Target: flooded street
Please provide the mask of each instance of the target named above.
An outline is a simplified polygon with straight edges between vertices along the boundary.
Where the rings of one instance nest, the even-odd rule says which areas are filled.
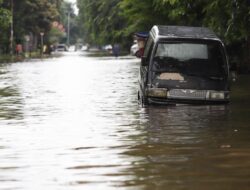
[[[207,189],[211,190],[238,189],[249,189],[250,183],[250,80],[250,76],[241,76],[237,82],[233,84],[232,102],[228,105],[212,106],[151,106],[147,108],[141,108],[137,101],[137,93],[139,60],[129,57],[121,57],[117,59],[110,57],[90,57],[76,53],[69,53],[63,57],[26,62],[0,65],[0,190],[76,190],[81,189],[94,190],[98,189],[105,190],[115,189],[134,190],[162,190]]]

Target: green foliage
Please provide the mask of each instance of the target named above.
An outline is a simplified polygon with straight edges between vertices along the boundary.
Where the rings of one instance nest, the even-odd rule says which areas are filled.
[[[214,0],[214,1],[206,6],[204,10],[206,11],[206,18],[204,18],[204,23],[209,27],[214,29],[219,35],[225,39],[227,43],[231,43],[243,40],[249,37],[250,31],[250,6],[247,5],[247,1],[245,0],[231,1],[233,0],[226,0],[222,1],[218,0]]]
[[[65,32],[63,32],[57,28],[54,28],[54,27],[49,31],[49,35],[48,35],[49,37],[48,42],[51,44],[56,44],[60,42],[60,38],[61,40],[64,36],[65,38]]]
[[[13,17],[16,18],[16,23],[18,23],[17,19],[21,19],[25,32],[32,32],[36,34],[38,34],[42,31],[43,32],[47,32],[50,30],[51,22],[57,18],[59,16],[58,11],[56,6],[56,2],[52,2],[45,0],[26,0],[23,2],[16,0],[15,5],[15,9],[18,15],[18,17]]]
[[[39,38],[40,32],[44,32],[46,36],[50,30],[52,21],[58,19],[59,13],[58,8],[59,10],[62,0],[11,0],[13,1],[7,0],[0,0],[1,7],[0,10],[0,44],[2,44],[0,48],[6,52],[9,48],[10,30],[10,23],[13,19],[14,33],[14,43],[20,43],[24,42],[24,36],[28,34],[32,34],[35,38]],[[10,11],[13,7],[13,12]],[[13,2],[13,4],[10,3]]]
[[[1,8],[0,6],[0,28],[2,29],[6,29],[9,25],[11,21],[11,14],[9,10],[4,8]],[[2,4],[2,0],[0,0],[0,5]]]
[[[146,0],[142,1],[138,0],[125,0],[120,2],[120,9],[122,12],[123,17],[126,18],[128,26],[125,28],[124,35],[127,36],[132,34],[137,31],[147,31],[153,26],[156,21],[156,18],[159,17],[159,13],[155,9],[154,4],[152,0]]]
[[[123,34],[123,30],[126,26],[122,15],[120,15],[120,11],[119,4],[120,0],[97,0],[93,1],[89,0],[78,0],[78,6],[80,10],[80,16],[83,26],[83,31],[85,34],[85,41],[92,43],[99,44],[110,43],[122,41]]]
[[[78,0],[78,5],[80,10],[80,14],[87,36],[91,37],[89,41],[102,41],[102,39],[111,39],[117,37],[113,34],[118,34],[122,37],[131,35],[134,31],[149,30],[154,24],[178,25],[207,26],[215,30],[217,34],[226,39],[228,43],[243,39],[249,36],[249,20],[250,10],[248,5],[247,7],[247,0],[238,0],[234,1],[230,0],[214,0],[210,1],[206,0],[144,0],[145,1],[137,0],[98,0],[94,1],[88,0]],[[119,27],[115,27],[116,23],[121,23]]]
[[[2,52],[6,52],[8,49],[8,42],[9,40],[8,35],[5,35],[8,33],[8,29],[11,21],[11,15],[10,10],[7,9],[3,4],[3,0],[0,0],[0,55]]]
[[[70,28],[70,44],[73,44],[77,42],[80,30],[79,24],[80,25],[83,23],[79,23],[78,17],[75,15],[74,11],[73,4],[69,3],[70,2],[66,2],[62,1],[61,4],[59,11],[60,15],[59,17],[59,21],[63,24],[66,31],[67,33],[68,27],[68,20],[70,24],[69,26]],[[66,43],[67,39],[66,35],[62,41],[60,42],[65,43]]]
[[[86,38],[89,42],[96,43],[113,42],[115,41],[131,39],[133,34],[137,31],[149,31],[152,26],[157,24],[166,25],[201,25],[204,13],[202,7],[207,4],[201,0],[188,0],[184,1],[178,0],[143,0],[145,1],[137,0],[98,0],[94,1],[86,0],[78,0],[78,6],[80,10],[80,16]]]
[[[68,18],[68,14],[71,14],[69,15],[75,17],[74,11],[71,3],[66,2],[62,1],[64,2],[61,2],[59,10],[59,20],[62,24],[63,23],[64,26],[67,26]]]
[[[217,35],[223,39],[230,48],[237,49],[242,52],[243,57],[248,57],[246,60],[250,63],[250,54],[249,50],[250,42],[250,0],[142,0],[78,0],[78,4],[82,26],[86,39],[89,43],[102,43],[113,42],[119,40],[132,43],[132,37],[135,32],[140,31],[149,31],[153,25],[179,25],[202,26],[208,27],[215,31]],[[236,54],[233,50],[232,54]]]
[[[250,7],[249,0],[77,0],[77,4],[79,9],[79,14],[77,17],[73,12],[72,4],[62,0],[13,0],[14,4],[14,35],[16,40],[18,39],[22,40],[24,35],[31,33],[39,37],[41,31],[51,36],[50,42],[63,35],[51,29],[51,24],[54,20],[62,23],[67,32],[68,13],[70,12],[71,30],[71,36],[72,42],[76,42],[80,32],[84,36],[85,42],[102,45],[113,43],[121,43],[128,47],[132,42],[133,34],[138,31],[149,31],[153,25],[178,25],[205,26],[212,29],[231,47],[236,47],[235,44],[245,52],[244,55],[249,55],[250,33]],[[12,16],[10,10],[10,0],[0,0],[0,45],[8,47],[9,35],[9,27]]]

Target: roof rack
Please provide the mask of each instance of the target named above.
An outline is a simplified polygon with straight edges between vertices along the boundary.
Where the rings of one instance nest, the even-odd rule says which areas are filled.
[[[203,27],[198,27],[180,26],[166,26],[161,25],[157,26],[154,26],[151,31],[152,32],[154,36],[156,36],[160,38],[183,38],[202,39],[215,39],[219,40],[219,39],[214,32],[207,28]]]

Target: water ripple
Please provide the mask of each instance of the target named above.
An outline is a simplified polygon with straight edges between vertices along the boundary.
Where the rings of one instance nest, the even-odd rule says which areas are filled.
[[[138,190],[151,189],[197,189],[201,187],[205,189],[247,189],[249,183],[250,155],[248,150],[250,146],[249,139],[250,132],[249,123],[249,103],[247,97],[249,85],[234,87],[236,91],[245,93],[234,94],[233,103],[226,106],[152,106],[142,109],[137,102],[137,95],[139,60],[128,56],[117,59],[110,57],[89,57],[76,53],[67,53],[67,55],[52,59],[1,65],[0,72],[0,189],[11,189],[36,190],[45,189],[49,190],[62,189],[134,189]],[[243,105],[240,100],[244,95],[245,101]]]

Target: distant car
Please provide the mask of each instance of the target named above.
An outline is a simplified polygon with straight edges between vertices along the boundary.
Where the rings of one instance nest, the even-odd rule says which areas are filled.
[[[111,44],[109,44],[104,46],[103,45],[103,50],[111,54],[113,49],[113,48]]]
[[[72,52],[76,51],[76,46],[72,45],[74,46],[70,46],[68,49],[68,51]]]
[[[131,55],[135,55],[136,53],[139,49],[139,47],[137,43],[135,43],[131,46],[130,51]]]
[[[102,48],[107,51],[111,51],[113,48],[111,44],[107,44],[109,45],[106,45]]]
[[[67,46],[64,44],[58,44],[55,49],[56,52],[60,52],[67,51]]]
[[[82,45],[80,50],[83,51],[87,51],[89,47],[87,46],[89,45]]]

